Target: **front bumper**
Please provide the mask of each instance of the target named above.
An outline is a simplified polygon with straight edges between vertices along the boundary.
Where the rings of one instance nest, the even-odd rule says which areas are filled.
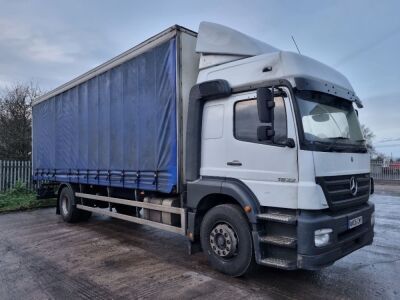
[[[298,239],[297,250],[297,267],[303,269],[314,270],[323,268],[332,264],[337,260],[358,249],[364,246],[372,244],[374,234],[373,227],[371,223],[371,216],[374,211],[374,204],[368,202],[356,208],[350,208],[344,211],[334,213],[329,211],[324,212],[302,211],[299,213],[297,223],[297,235]],[[331,228],[333,231],[330,243],[322,247],[316,247],[314,243],[314,231],[322,228]],[[363,218],[363,224],[351,229],[348,228],[349,220],[360,216]]]

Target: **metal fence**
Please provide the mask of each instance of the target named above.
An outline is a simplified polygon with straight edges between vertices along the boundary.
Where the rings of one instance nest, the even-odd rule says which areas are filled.
[[[32,170],[30,161],[6,161],[0,160],[0,192],[6,191],[15,187],[18,181],[19,182],[25,185],[29,190],[34,188],[32,180]],[[400,162],[380,161],[371,161],[371,175],[375,180],[380,181],[386,181],[400,184]]]
[[[382,181],[388,181],[400,183],[400,162],[380,161],[371,161],[371,176],[375,179],[373,180]]]
[[[4,192],[15,187],[18,182],[21,183],[29,189],[33,189],[32,174],[31,175],[32,170],[30,161],[6,161],[0,160],[0,192]]]

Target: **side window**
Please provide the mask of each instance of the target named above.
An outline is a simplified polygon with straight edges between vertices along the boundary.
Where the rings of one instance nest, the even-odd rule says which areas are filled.
[[[234,117],[234,134],[236,139],[256,143],[266,143],[264,142],[260,142],[257,137],[257,130],[258,126],[266,124],[261,123],[258,118],[257,103],[257,99],[250,99],[236,102],[234,109],[235,110]],[[274,142],[278,143],[286,141],[287,135],[287,124],[284,100],[282,97],[275,97],[274,100],[275,104],[274,115],[274,127],[275,133]]]
[[[203,125],[204,123],[203,129],[204,127],[203,134],[203,139],[217,139],[222,138],[223,134],[224,111],[224,106],[222,105],[211,105],[213,106],[209,106],[205,107],[204,112],[204,118]]]

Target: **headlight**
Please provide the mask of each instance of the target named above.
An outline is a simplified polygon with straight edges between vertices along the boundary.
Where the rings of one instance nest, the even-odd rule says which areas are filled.
[[[333,231],[333,230],[329,228],[324,228],[326,229],[320,229],[315,231],[315,238],[314,236],[315,246],[317,247],[321,247],[326,245],[329,244],[331,238],[331,234]]]
[[[375,222],[375,213],[374,211],[371,215],[371,226],[374,226]]]

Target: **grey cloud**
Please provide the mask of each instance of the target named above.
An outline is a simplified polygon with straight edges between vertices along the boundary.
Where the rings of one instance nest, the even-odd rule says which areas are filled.
[[[108,37],[100,32],[96,31],[88,30],[73,31],[61,30],[46,33],[42,30],[38,30],[18,22],[2,19],[0,23],[0,87],[9,84],[10,82],[32,80],[41,82],[46,88],[55,87],[54,84],[59,84],[100,63],[105,59],[110,57],[109,50],[104,50],[112,43]]]

